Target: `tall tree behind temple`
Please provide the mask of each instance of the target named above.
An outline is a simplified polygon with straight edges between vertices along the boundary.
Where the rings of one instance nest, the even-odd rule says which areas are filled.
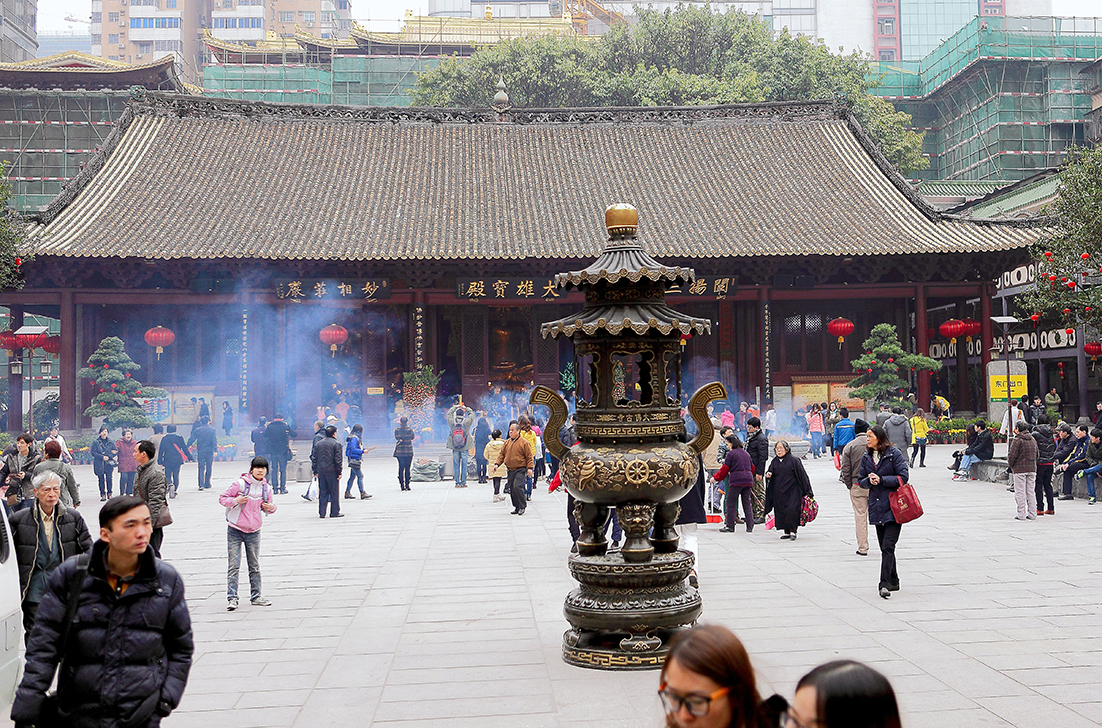
[[[1061,327],[1089,326],[1088,341],[1092,341],[1102,333],[1102,285],[1097,284],[1102,272],[1102,149],[1069,148],[1069,163],[1061,174],[1058,195],[1043,211],[1048,217],[1048,232],[1034,250],[1034,259],[1039,260],[1035,285],[1022,297],[1021,305],[1027,317],[1038,315],[1048,321],[1059,321]]]
[[[26,236],[24,222],[8,205],[12,192],[11,184],[7,179],[10,163],[5,161],[0,163],[0,290],[18,289],[23,287],[24,282],[20,269],[21,265],[32,258],[23,251]]]
[[[528,108],[614,106],[703,105],[748,102],[830,99],[844,93],[858,119],[894,165],[906,172],[926,168],[927,162],[921,153],[922,135],[906,129],[911,116],[896,111],[890,103],[867,93],[877,83],[868,81],[869,58],[861,53],[833,54],[823,43],[784,31],[775,38],[769,25],[756,17],[735,11],[720,14],[703,7],[689,6],[663,12],[640,8],[637,25],[620,24],[601,37],[551,36],[517,39],[486,47],[467,58],[447,58],[435,69],[420,76],[413,92],[415,105],[449,107],[489,107],[498,78],[503,76],[512,106]]]

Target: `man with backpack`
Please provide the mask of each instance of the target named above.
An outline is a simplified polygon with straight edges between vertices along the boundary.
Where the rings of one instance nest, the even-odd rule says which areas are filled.
[[[475,420],[475,413],[471,410],[464,407],[461,403],[457,402],[449,410],[446,417],[450,433],[447,438],[445,444],[447,448],[453,451],[453,467],[455,487],[460,488],[466,487],[467,465],[467,453],[470,448],[469,440],[471,428]]]

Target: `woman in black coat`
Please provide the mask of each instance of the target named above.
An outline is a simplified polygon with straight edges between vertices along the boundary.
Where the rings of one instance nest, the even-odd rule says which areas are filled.
[[[705,497],[705,470],[702,455],[698,452],[698,475],[696,483],[679,502],[680,508],[679,514],[675,522],[680,539],[679,549],[688,551],[694,555],[694,568],[690,573],[689,580],[690,586],[696,588],[698,584],[697,569],[699,565],[699,553],[697,529],[698,525],[707,521],[704,503]]]
[[[775,458],[771,461],[765,476],[767,483],[766,491],[765,514],[774,511],[776,530],[785,532],[779,538],[795,540],[801,517],[804,496],[814,497],[810,481],[800,459],[792,456],[790,445],[782,439],[775,446]]]
[[[902,526],[896,522],[889,501],[890,494],[908,481],[909,471],[907,459],[898,448],[892,445],[883,427],[874,425],[866,433],[867,450],[862,459],[859,471],[858,482],[861,487],[869,490],[869,500],[868,511],[869,523],[875,526],[882,555],[879,595],[883,598],[888,599],[892,591],[898,591],[900,587],[895,555],[895,549]]]

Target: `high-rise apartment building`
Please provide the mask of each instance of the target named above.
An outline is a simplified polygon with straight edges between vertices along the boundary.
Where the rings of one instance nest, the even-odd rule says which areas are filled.
[[[220,38],[249,43],[265,39],[269,32],[285,37],[293,37],[296,26],[325,38],[346,37],[351,25],[351,0],[92,0],[92,54],[112,60],[141,64],[172,54],[176,58],[182,77],[190,83],[199,83],[202,77],[203,30],[209,28]]]
[[[92,54],[108,59],[135,64],[144,64],[170,55],[174,56],[183,77],[192,83],[201,76],[199,36],[209,17],[206,0],[92,0]]]
[[[38,44],[36,28],[37,0],[0,0],[0,62],[7,63],[29,60],[36,57]]]

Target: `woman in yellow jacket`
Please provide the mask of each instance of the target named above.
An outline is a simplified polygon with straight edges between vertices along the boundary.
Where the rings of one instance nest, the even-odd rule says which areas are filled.
[[[487,442],[483,452],[484,459],[488,461],[488,477],[492,478],[494,487],[494,495],[493,502],[497,502],[505,500],[505,496],[499,494],[501,480],[507,476],[507,470],[504,464],[498,466],[493,464],[497,462],[498,455],[504,443],[501,430],[496,429],[492,431],[491,440]]]
[[[520,430],[520,434],[528,443],[531,448],[534,458],[538,459],[542,457],[542,443],[538,442],[539,438],[533,430],[531,420],[525,415],[521,415],[518,419],[518,423]],[[525,484],[526,492],[526,497],[530,502],[535,478],[528,477]]]
[[[926,452],[927,436],[929,428],[926,420],[924,411],[918,407],[910,420],[913,447],[910,459],[910,467],[914,467],[916,457],[921,453],[919,460],[920,462],[919,467],[925,467],[924,461]]]

